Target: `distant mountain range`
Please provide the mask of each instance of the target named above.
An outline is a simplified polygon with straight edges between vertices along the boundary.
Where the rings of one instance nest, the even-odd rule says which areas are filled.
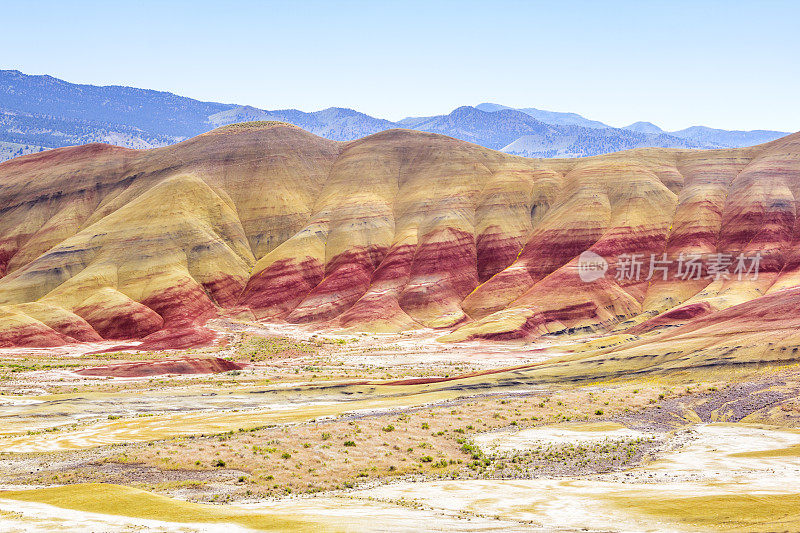
[[[489,103],[459,107],[449,114],[427,117],[410,117],[397,122],[376,118],[347,108],[329,108],[315,113],[289,109],[268,111],[249,106],[200,101],[165,92],[118,86],[99,86],[74,84],[45,75],[27,75],[15,70],[0,70],[0,161],[28,153],[63,146],[99,142],[135,148],[147,148],[172,144],[215,128],[233,123],[258,120],[278,120],[291,123],[324,138],[346,141],[393,128],[404,128],[443,134],[509,153],[531,157],[574,157],[594,155],[640,147],[713,148],[750,146],[785,136],[786,132],[760,130],[750,131],[729,131],[698,126],[668,133],[650,122],[639,122],[620,129],[571,113],[546,111],[533,108],[515,108]]]

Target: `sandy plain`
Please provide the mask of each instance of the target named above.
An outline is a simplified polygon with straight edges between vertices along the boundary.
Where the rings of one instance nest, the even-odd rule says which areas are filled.
[[[695,531],[702,530],[791,531],[800,527],[800,433],[795,429],[800,418],[800,374],[796,365],[670,374],[644,374],[614,379],[549,381],[529,371],[595,339],[550,339],[536,344],[467,342],[442,344],[431,329],[401,334],[337,334],[294,326],[221,321],[212,324],[222,339],[216,347],[168,352],[111,351],[109,343],[71,348],[0,351],[0,531],[104,530],[225,531],[245,530],[370,531]],[[153,360],[216,357],[236,361],[241,370],[208,374],[163,374],[125,377],[80,375],[77,370]]]

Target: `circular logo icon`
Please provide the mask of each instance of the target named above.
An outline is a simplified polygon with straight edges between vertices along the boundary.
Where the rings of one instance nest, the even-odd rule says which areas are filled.
[[[578,273],[581,280],[588,283],[603,278],[608,269],[608,263],[603,257],[591,251],[588,250],[581,253],[578,259]]]

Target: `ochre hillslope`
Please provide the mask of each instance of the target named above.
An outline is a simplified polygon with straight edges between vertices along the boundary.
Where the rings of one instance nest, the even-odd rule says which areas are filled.
[[[377,331],[395,331],[419,327],[443,328],[445,339],[532,339],[545,334],[577,330],[682,335],[714,326],[790,332],[784,321],[797,315],[800,298],[800,133],[752,148],[709,151],[642,149],[584,159],[540,160],[514,157],[440,135],[394,129],[346,143],[325,140],[290,125],[269,122],[232,125],[169,147],[139,151],[99,145],[64,148],[0,163],[0,346],[44,346],[104,339],[144,339],[154,346],[186,345],[188,339],[209,339],[200,328],[210,317],[231,316]],[[685,280],[658,276],[645,281],[651,253],[675,260],[682,254],[761,254],[759,277]],[[601,279],[583,283],[578,274],[578,255],[589,249],[609,261],[609,272]],[[644,256],[641,279],[615,280],[619,255],[635,253]]]

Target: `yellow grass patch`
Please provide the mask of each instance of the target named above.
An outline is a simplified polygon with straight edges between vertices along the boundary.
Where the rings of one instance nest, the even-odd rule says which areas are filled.
[[[223,506],[198,504],[173,499],[129,487],[99,483],[97,484],[82,484],[31,490],[15,491],[0,491],[0,499],[6,499],[46,504],[70,510],[169,522],[186,523],[230,523],[253,529],[271,531],[322,531],[327,530],[321,524],[308,522],[295,518],[290,515],[282,516],[235,509]]]
[[[458,391],[426,391],[427,385],[364,388],[354,387],[348,390],[374,393],[375,397],[362,400],[339,401],[315,404],[311,402],[293,407],[275,407],[266,410],[238,412],[222,411],[217,413],[201,412],[189,412],[123,419],[110,421],[106,420],[57,433],[16,435],[0,439],[0,452],[25,453],[83,449],[126,442],[144,442],[172,437],[208,433],[220,433],[273,424],[297,423],[323,417],[335,417],[349,412],[399,408],[422,405],[456,398],[464,394]],[[384,396],[380,393],[396,393],[390,396]]]
[[[732,457],[749,458],[759,458],[782,457],[800,457],[800,445],[793,445],[788,447],[775,449],[759,450],[731,454]]]
[[[762,495],[740,494],[719,495],[678,498],[655,498],[649,499],[619,496],[608,497],[621,507],[687,525],[691,527],[716,530],[757,532],[800,531],[800,494],[766,494]]]

